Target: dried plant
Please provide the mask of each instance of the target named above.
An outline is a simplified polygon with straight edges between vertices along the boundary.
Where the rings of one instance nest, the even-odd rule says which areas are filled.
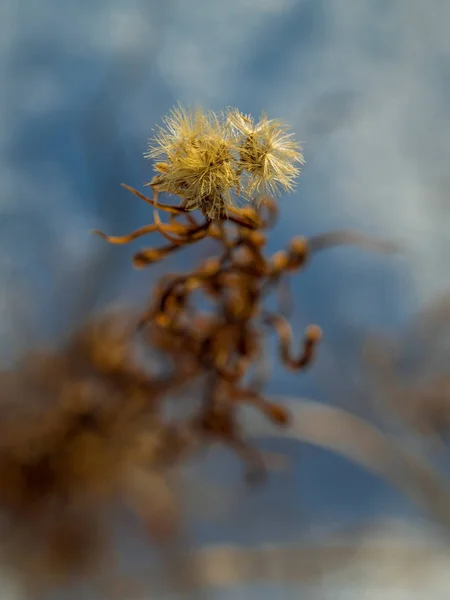
[[[187,210],[200,209],[208,218],[215,219],[225,216],[229,207],[235,206],[237,198],[253,199],[256,194],[267,192],[276,195],[280,189],[293,190],[293,179],[300,173],[296,163],[301,164],[303,159],[299,146],[286,131],[286,127],[281,121],[269,120],[264,114],[259,123],[255,124],[252,118],[230,109],[223,115],[205,112],[199,109],[190,112],[179,105],[165,119],[165,128],[160,128],[156,136],[150,143],[146,157],[159,160],[155,164],[155,169],[158,173],[151,182],[153,190],[178,195],[183,199],[182,206]]]
[[[287,132],[287,126],[280,120],[269,119],[264,113],[259,122],[255,123],[254,119],[249,115],[243,115],[237,109],[227,111],[227,120],[237,136],[237,143],[239,151],[239,173],[246,172],[248,193],[251,197],[262,192],[277,196],[280,190],[293,191],[293,182],[300,172],[299,165],[305,164],[301,151],[300,145],[293,140],[292,134]]]
[[[35,587],[41,584],[62,580],[85,569],[94,571],[98,564],[94,559],[107,535],[104,516],[105,502],[120,494],[139,513],[145,507],[144,519],[151,527],[152,509],[157,505],[160,521],[165,518],[164,510],[170,513],[170,503],[161,512],[158,497],[160,493],[166,494],[163,481],[158,485],[155,454],[159,443],[164,446],[166,433],[156,419],[156,398],[166,383],[151,381],[143,370],[134,362],[131,347],[132,329],[126,315],[113,315],[96,320],[75,333],[64,349],[56,353],[46,352],[33,353],[25,358],[17,372],[3,373],[1,379],[0,506],[7,519],[3,540],[6,552],[5,559],[18,565]]]
[[[263,253],[266,240],[265,232],[273,224],[277,205],[267,198],[255,209],[247,208],[239,217],[217,222],[208,221],[202,236],[213,238],[223,248],[217,257],[209,259],[189,273],[164,277],[156,286],[148,309],[139,320],[138,326],[143,332],[146,343],[171,360],[173,381],[185,383],[196,378],[207,378],[200,412],[191,423],[197,435],[226,442],[260,467],[261,463],[257,456],[242,440],[235,418],[236,409],[241,402],[249,403],[260,408],[269,418],[281,424],[288,423],[288,416],[282,407],[271,404],[258,391],[258,382],[251,379],[251,373],[255,371],[263,354],[265,331],[273,330],[279,338],[280,356],[286,367],[296,370],[306,367],[312,359],[322,331],[316,326],[307,327],[303,347],[297,357],[292,352],[292,333],[288,321],[279,314],[271,313],[264,309],[264,300],[271,291],[277,287],[281,279],[304,266],[308,258],[308,241],[303,238],[294,238],[287,249],[267,259]],[[142,266],[164,257],[170,248],[141,250],[134,258],[134,265]],[[156,212],[155,218],[159,231],[167,235],[168,228],[181,233],[183,227],[174,217],[165,229]],[[192,241],[184,231],[176,246],[184,246]],[[117,238],[104,237],[110,241],[117,242]]]
[[[56,352],[31,352],[16,371],[1,374],[0,411],[0,508],[6,517],[5,557],[19,566],[33,586],[59,582],[99,566],[109,541],[104,506],[119,497],[138,514],[156,542],[166,539],[177,527],[176,503],[167,480],[170,469],[211,443],[224,444],[244,459],[250,481],[260,481],[268,466],[264,455],[248,441],[239,419],[239,408],[246,403],[258,409],[269,422],[284,429],[291,423],[290,410],[282,403],[271,401],[262,394],[267,372],[261,373],[267,335],[276,334],[281,362],[290,370],[301,370],[311,364],[322,334],[317,325],[307,327],[300,350],[294,352],[291,325],[282,313],[267,310],[267,296],[281,289],[287,278],[303,269],[315,252],[337,244],[354,243],[391,251],[393,247],[346,232],[334,232],[312,238],[294,237],[285,250],[266,256],[267,235],[277,219],[276,200],[258,195],[263,190],[291,189],[303,157],[282,124],[263,117],[259,123],[231,109],[221,116],[199,111],[189,112],[180,107],[170,114],[148,153],[158,173],[148,185],[153,191],[151,198],[128,186],[123,186],[153,208],[153,222],[121,238],[96,232],[111,244],[123,244],[155,232],[167,240],[164,245],[142,249],[133,258],[134,267],[144,268],[207,238],[218,245],[217,254],[186,273],[164,275],[155,285],[146,310],[139,316],[120,314],[101,316],[76,331],[64,347]],[[159,202],[161,192],[179,196],[179,205]],[[176,418],[168,418],[165,408],[170,397],[178,409]],[[194,406],[185,411],[189,389],[195,391]],[[238,209],[238,198],[254,202]],[[164,365],[145,356],[164,358]]]

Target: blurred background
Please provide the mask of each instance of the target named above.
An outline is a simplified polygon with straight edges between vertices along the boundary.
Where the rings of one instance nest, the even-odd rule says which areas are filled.
[[[364,413],[370,390],[361,365],[361,344],[372,331],[401,333],[413,315],[449,288],[450,215],[448,162],[450,154],[450,3],[445,0],[228,0],[0,0],[0,244],[0,357],[3,367],[12,364],[30,345],[57,342],[89,314],[115,302],[142,306],[158,274],[187,267],[186,260],[175,257],[146,271],[133,271],[130,258],[139,245],[112,247],[90,234],[92,228],[120,236],[152,220],[151,211],[120,186],[121,181],[140,189],[152,176],[151,164],[142,157],[153,129],[175,103],[218,110],[232,105],[257,117],[262,111],[288,122],[303,145],[306,163],[295,192],[280,199],[281,218],[270,240],[270,251],[284,247],[291,237],[345,228],[403,243],[404,253],[393,256],[370,253],[359,248],[337,248],[319,255],[293,283],[295,310],[292,323],[298,335],[310,321],[321,325],[326,336],[317,361],[307,374],[292,375],[275,365],[267,391],[278,396],[305,397]],[[252,548],[343,536],[353,549],[344,558],[340,576],[327,574],[326,568],[313,581],[222,586],[201,593],[208,598],[276,597],[335,598],[379,598],[381,589],[386,598],[442,598],[447,563],[438,557],[421,579],[399,556],[398,577],[393,556],[393,571],[380,577],[371,551],[360,550],[373,538],[386,547],[397,541],[424,538],[425,517],[406,499],[377,477],[331,453],[293,441],[265,440],[263,446],[288,453],[293,465],[289,473],[274,474],[265,489],[246,491],[237,461],[218,450],[199,469],[222,485],[224,516],[190,520],[190,541],[196,548],[228,543]],[[139,548],[119,542],[126,560],[132,563]],[[189,251],[193,260],[208,253],[207,243]]]

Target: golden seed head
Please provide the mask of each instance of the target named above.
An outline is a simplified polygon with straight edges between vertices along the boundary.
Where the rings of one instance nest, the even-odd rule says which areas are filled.
[[[301,146],[293,140],[292,134],[287,132],[286,124],[278,120],[269,119],[264,113],[259,122],[255,123],[251,115],[244,115],[235,109],[228,110],[227,117],[229,125],[234,131],[239,149],[240,157],[240,168],[247,174],[246,191],[251,196],[269,193],[275,196],[279,194],[281,190],[292,191],[294,187],[294,180],[300,173],[300,165],[304,164]]]
[[[165,128],[160,128],[145,157],[163,160],[164,168],[155,186],[158,190],[181,196],[184,200],[184,206],[189,210],[199,209],[212,219],[220,217],[226,210],[227,205],[234,205],[234,194],[239,186],[239,176],[236,169],[233,140],[229,135],[224,123],[213,112],[207,113],[200,110],[188,111],[178,106],[164,120]],[[157,170],[161,173],[161,168],[157,166]]]
[[[276,196],[282,190],[292,190],[294,178],[300,173],[299,165],[304,163],[300,148],[281,121],[268,119],[264,114],[256,124],[251,116],[242,115],[237,109],[230,109],[222,115],[197,109],[188,111],[179,105],[164,118],[164,123],[150,142],[146,157],[157,161],[154,166],[157,174],[150,183],[155,190],[177,195],[183,199],[183,207],[188,210],[200,210],[211,220],[227,217],[228,210],[235,207],[237,197],[259,201],[265,192]]]

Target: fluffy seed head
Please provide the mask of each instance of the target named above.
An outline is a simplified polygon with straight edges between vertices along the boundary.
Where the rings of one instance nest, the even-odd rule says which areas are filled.
[[[155,160],[154,168],[157,174],[150,183],[156,190],[180,196],[183,200],[181,205],[188,210],[200,209],[210,220],[226,217],[228,207],[235,205],[238,198],[258,201],[262,194],[278,195],[282,190],[292,191],[294,178],[300,173],[299,165],[304,164],[300,148],[282,122],[268,119],[264,114],[256,124],[251,116],[244,115],[235,109],[230,109],[224,114],[219,115],[197,109],[188,111],[179,105],[164,120],[164,126],[159,128],[156,135],[150,142],[146,157]]]
[[[239,180],[234,153],[233,139],[229,135],[225,122],[213,113],[205,113],[200,110],[188,111],[179,106],[164,119],[165,128],[160,128],[145,157],[159,160],[155,167],[159,173],[151,184],[158,190],[181,196],[184,201],[183,205],[190,210],[199,209],[211,219],[218,218],[226,214],[226,206],[234,204],[234,194],[239,187]]]
[[[239,162],[241,170],[247,174],[246,187],[247,193],[251,196],[269,193],[275,196],[279,194],[281,190],[292,191],[294,179],[300,174],[300,165],[305,164],[300,145],[294,141],[286,126],[282,121],[269,119],[264,113],[257,124],[250,115],[244,115],[234,108],[227,112],[227,119],[230,127],[236,135],[240,158]]]

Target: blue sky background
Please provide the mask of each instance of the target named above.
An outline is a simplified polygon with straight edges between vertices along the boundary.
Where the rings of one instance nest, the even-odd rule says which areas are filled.
[[[298,139],[303,141],[306,164],[295,193],[280,200],[281,218],[269,244],[272,251],[285,245],[294,234],[308,235],[340,227],[403,241],[407,251],[400,257],[374,255],[355,248],[337,249],[321,254],[295,282],[295,327],[299,333],[309,321],[322,325],[326,336],[320,357],[308,374],[292,376],[276,366],[268,389],[274,394],[311,397],[325,402],[357,406],[365,401],[365,382],[356,368],[360,342],[369,330],[400,330],[416,310],[449,288],[450,215],[448,161],[450,154],[450,3],[445,0],[126,0],[2,0],[0,7],[0,316],[1,359],[6,365],[30,343],[58,338],[88,312],[112,301],[143,302],[156,276],[169,265],[135,273],[128,262],[135,247],[108,247],[88,232],[94,227],[120,235],[152,219],[146,207],[119,186],[122,181],[138,188],[151,177],[151,166],[142,156],[152,129],[176,102],[218,110],[231,105],[258,116],[263,110],[290,123]],[[224,524],[195,524],[194,535],[201,541],[248,543],[292,541],[312,532],[387,515],[415,515],[410,503],[373,476],[324,451],[290,442],[270,442],[271,446],[284,449],[296,459],[293,475],[277,475],[265,491],[240,495],[238,506]],[[239,487],[237,465],[223,456],[222,481]],[[183,268],[183,259],[173,259],[169,267]],[[205,245],[191,255],[205,255]]]

